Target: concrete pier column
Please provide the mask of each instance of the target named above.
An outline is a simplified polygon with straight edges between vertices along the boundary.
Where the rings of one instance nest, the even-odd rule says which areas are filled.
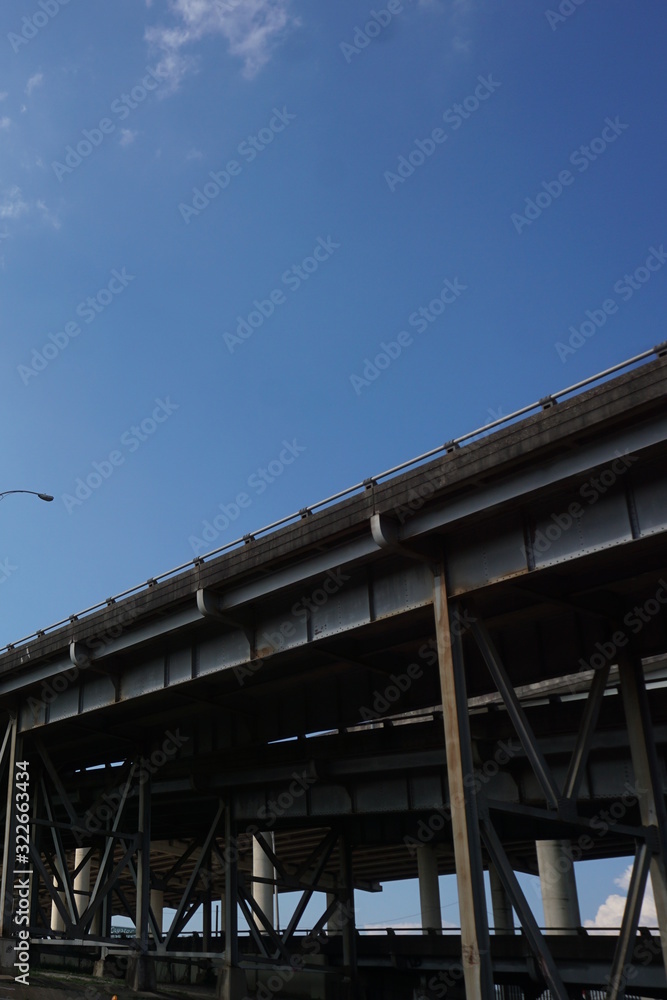
[[[153,913],[159,934],[162,935],[163,929],[164,891],[157,889],[150,889],[150,907]],[[150,932],[152,938],[152,928]]]
[[[436,850],[432,845],[422,845],[417,848],[417,856],[422,928],[426,934],[430,930],[442,931],[442,924],[441,907]]]
[[[94,936],[101,936],[102,932],[102,908],[98,907],[90,925],[89,933]]]
[[[271,880],[271,882],[253,882],[253,897],[263,912],[272,927],[274,923],[273,912],[273,904],[275,871],[270,859],[262,848],[262,840],[266,843],[269,848],[273,851],[273,833],[259,833],[253,837],[253,877]],[[259,931],[263,931],[265,926],[255,917],[255,923]]]
[[[514,934],[515,930],[512,906],[496,868],[489,864],[489,873],[495,934]]]
[[[540,879],[546,929],[549,933],[572,934],[576,933],[581,924],[578,896],[573,863],[568,849],[570,841],[560,840],[536,841],[538,867]]]
[[[75,877],[73,883],[74,896],[79,917],[83,913],[90,903],[90,881],[92,854]],[[88,934],[100,936],[102,927],[102,910],[99,906],[88,928]],[[90,849],[78,847],[75,851],[75,872],[83,861]]]
[[[51,930],[57,933],[62,933],[65,929],[64,921],[56,906],[56,904],[52,902],[51,915]],[[60,897],[64,902],[65,898],[63,893],[59,893]]]
[[[89,853],[89,848],[76,848],[75,853],[74,870],[76,871],[79,867],[83,863],[83,866],[74,877],[73,882],[74,898],[79,918],[89,904],[90,888],[90,874],[91,864],[90,857],[84,863],[84,860]]]
[[[58,933],[64,932],[65,928],[64,920],[55,902],[52,902],[51,907],[51,920],[50,922],[51,930]],[[66,906],[66,897],[64,892],[59,892],[58,895],[64,906]],[[56,858],[56,865],[58,872],[61,877],[63,876],[62,867]]]
[[[328,919],[327,924],[327,931],[328,935],[333,935],[340,934],[341,930],[341,922],[338,906],[332,913]],[[327,908],[338,899],[334,893],[326,893],[326,900]]]

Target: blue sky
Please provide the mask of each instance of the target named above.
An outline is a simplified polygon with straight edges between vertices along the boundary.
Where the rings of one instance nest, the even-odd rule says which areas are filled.
[[[15,0],[0,12],[0,297],[3,488],[45,490],[57,497],[49,507],[30,497],[7,497],[2,508],[2,642],[14,640],[189,558],[201,549],[204,526],[225,504],[234,515],[210,549],[664,340],[665,261],[664,8],[650,1],[562,4],[481,0],[308,3],[304,0],[124,0],[92,5],[79,0]],[[624,868],[620,861],[591,894],[585,915],[592,918]]]

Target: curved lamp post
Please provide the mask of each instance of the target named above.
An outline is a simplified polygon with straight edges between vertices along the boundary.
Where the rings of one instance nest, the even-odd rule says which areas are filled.
[[[12,490],[10,491],[0,492],[0,501],[6,496],[12,494],[21,493],[25,493],[36,496],[40,499],[44,501],[49,502],[53,501],[54,497],[50,495],[43,493],[38,493],[33,491],[23,490]]]

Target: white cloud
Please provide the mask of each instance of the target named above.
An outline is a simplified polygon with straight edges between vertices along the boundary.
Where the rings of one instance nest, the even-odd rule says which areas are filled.
[[[0,129],[5,129],[11,126],[11,119],[5,116],[0,119]]]
[[[621,926],[632,869],[629,865],[620,877],[614,879],[615,884],[620,888],[626,890],[626,895],[615,893],[609,895],[605,901],[598,909],[595,919],[585,921],[586,928],[617,928]],[[657,927],[657,915],[651,882],[649,876],[639,919],[640,926],[651,927]]]
[[[0,219],[17,219],[29,209],[28,203],[23,200],[21,190],[17,185],[10,189],[0,196]]]
[[[459,36],[455,36],[452,40],[452,46],[454,50],[459,52],[463,52],[467,54],[470,52],[472,44],[470,40],[462,40]]]
[[[274,46],[287,30],[299,25],[300,21],[290,13],[290,0],[170,0],[170,8],[177,19],[176,27],[148,27],[145,38],[159,54],[158,72],[164,76],[170,90],[176,90],[184,77],[196,64],[187,47],[209,35],[219,35],[226,39],[231,54],[243,60],[243,72],[246,77],[253,78],[269,60]]]
[[[0,92],[0,101],[2,101],[6,99],[8,95],[8,92]]]
[[[0,220],[6,220],[11,223],[25,216],[35,217],[37,213],[42,222],[56,229],[60,229],[61,223],[56,213],[49,209],[44,201],[40,200],[33,202],[26,200],[20,187],[15,186],[6,190],[0,194]],[[12,226],[8,229],[4,227],[0,235],[0,240],[10,239],[12,235]]]
[[[43,73],[40,72],[35,74],[28,80],[25,91],[28,96],[30,96],[33,90],[40,86],[44,80]]]
[[[126,129],[122,129],[120,139],[119,141],[121,146],[127,146],[132,144],[136,138],[138,134],[137,130]]]
[[[472,40],[464,36],[471,34],[474,24],[473,20],[478,4],[477,0],[448,0],[447,5],[441,0],[418,0],[418,7],[433,11],[440,10],[449,20],[451,29],[454,34],[451,41],[451,48],[453,52],[463,55],[468,55],[472,47]]]
[[[61,229],[61,224],[60,220],[56,214],[50,210],[42,200],[38,200],[36,203],[36,207],[41,213],[43,221],[50,225],[56,229]]]
[[[199,150],[194,148],[189,150],[186,156],[187,161],[194,160],[199,160],[203,159],[203,153]]]

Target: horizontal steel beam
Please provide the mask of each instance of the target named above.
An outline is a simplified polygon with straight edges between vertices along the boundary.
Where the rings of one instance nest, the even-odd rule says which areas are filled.
[[[354,540],[305,559],[297,557],[293,564],[243,585],[215,592],[220,613],[233,618],[235,613],[252,604],[255,632],[252,643],[242,625],[236,630],[221,622],[219,636],[195,642],[195,655],[190,657],[192,629],[210,620],[196,607],[196,593],[191,596],[192,606],[167,612],[150,623],[130,620],[119,636],[93,644],[87,654],[91,667],[142,647],[144,660],[127,667],[115,658],[113,677],[87,669],[78,644],[73,665],[69,650],[47,662],[27,659],[22,666],[0,676],[0,699],[32,690],[33,703],[22,705],[21,731],[99,709],[210,674],[220,673],[284,652],[430,604],[429,568],[397,548],[385,551],[374,541],[369,521],[364,534]],[[410,515],[398,532],[398,542],[424,540],[455,524],[459,527],[450,545],[447,568],[452,596],[460,596],[495,582],[525,576],[538,569],[667,532],[666,477],[660,466],[652,468],[653,482],[642,479],[642,488],[630,498],[625,486],[633,477],[632,467],[619,487],[598,496],[594,505],[582,503],[582,514],[573,530],[560,530],[545,554],[526,545],[526,519],[534,521],[537,531],[553,527],[552,514],[561,515],[562,496],[550,507],[549,494],[568,481],[616,460],[620,452],[636,454],[667,439],[667,418],[654,418],[650,424],[615,432],[608,439],[581,446],[550,463],[538,464],[496,483],[481,485],[457,499],[433,501]],[[76,677],[49,707],[34,691],[40,684],[73,672]],[[167,673],[163,658],[152,656],[153,645],[171,635],[174,668]],[[322,589],[322,580],[337,578],[344,580],[319,606],[310,599]],[[488,511],[490,516],[466,536],[465,521]],[[372,576],[364,567],[373,558]],[[183,648],[178,650],[179,634],[183,633]]]

